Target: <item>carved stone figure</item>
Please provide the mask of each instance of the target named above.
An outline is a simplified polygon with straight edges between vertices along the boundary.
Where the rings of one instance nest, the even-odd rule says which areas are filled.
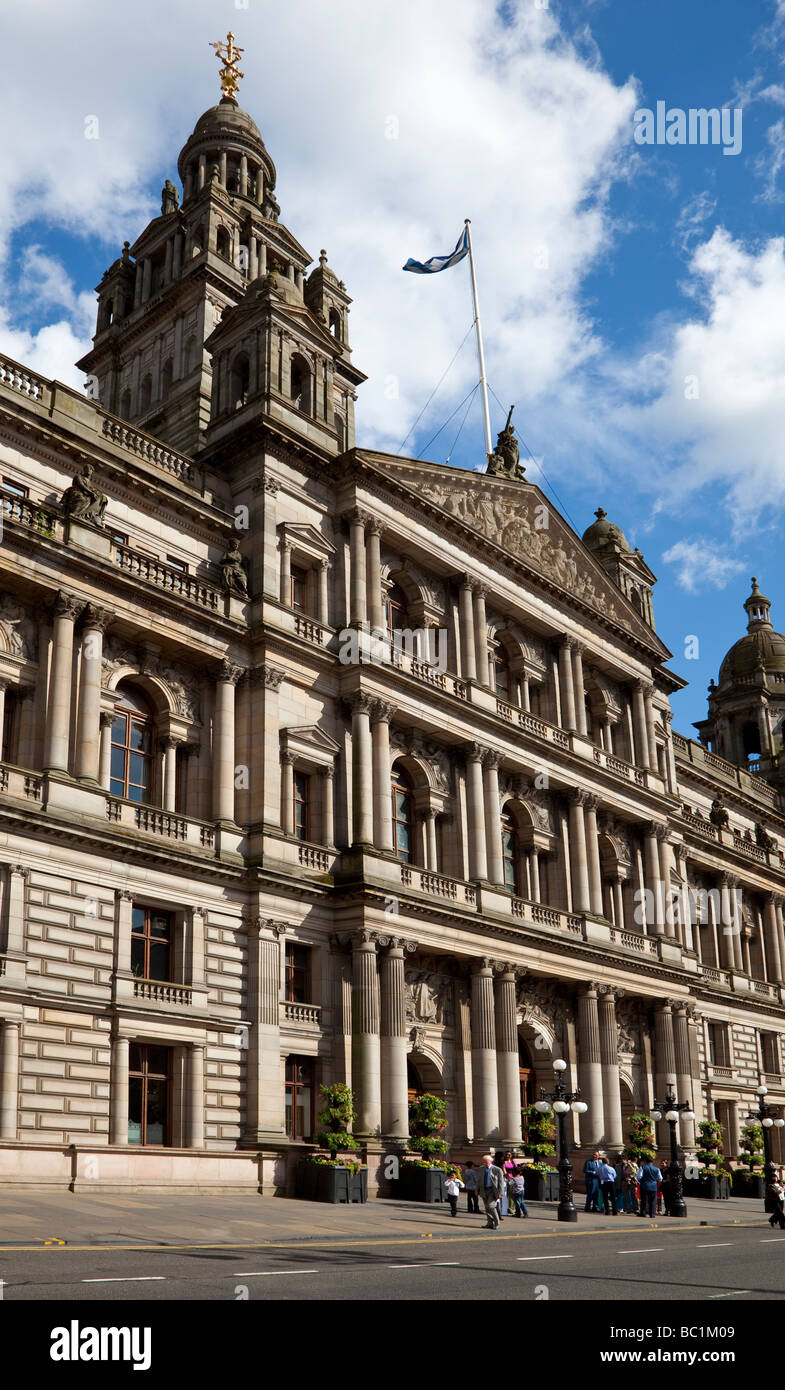
[[[729,814],[720,797],[718,797],[713,800],[710,808],[709,817],[710,822],[715,826],[729,828]]]
[[[448,998],[451,991],[451,982],[440,980],[428,971],[413,971],[407,972],[406,987],[406,1017],[408,1022],[423,1025],[434,1023],[440,1024],[446,1022]]]
[[[73,482],[63,495],[62,505],[65,515],[94,523],[98,526],[103,526],[104,516],[108,499],[93,482],[93,466],[86,462],[81,473],[74,478]]]
[[[766,850],[776,850],[777,846],[777,840],[768,833],[761,823],[755,823],[755,841],[757,845]]]
[[[227,593],[236,593],[245,598],[248,598],[248,590],[247,577],[243,562],[238,539],[234,537],[228,547],[221,561],[222,581]]]
[[[162,215],[166,215],[177,211],[179,204],[179,197],[175,185],[167,177],[161,196],[162,200],[161,209]]]
[[[514,479],[519,479],[523,477],[523,470],[519,462],[519,446],[512,423],[512,417],[514,406],[511,406],[505,426],[498,434],[496,448],[493,454],[489,455],[487,471],[489,475]]]

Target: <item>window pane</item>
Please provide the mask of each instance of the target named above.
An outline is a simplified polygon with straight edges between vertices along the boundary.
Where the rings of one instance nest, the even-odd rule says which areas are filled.
[[[146,749],[147,745],[147,732],[145,726],[135,720],[131,720],[131,727],[129,745],[132,749],[139,750]]]
[[[126,719],[122,716],[118,716],[114,721],[112,725],[112,733],[111,740],[113,744],[125,745],[126,731]]]
[[[288,1137],[293,1138],[293,1118],[292,1095],[290,1087],[287,1084],[285,1095],[285,1130]]]
[[[148,1080],[147,1114],[147,1127],[146,1140],[148,1144],[157,1144],[162,1145],[165,1141],[166,1116],[167,1104],[167,1082],[163,1080]]]
[[[125,772],[125,753],[123,749],[113,744],[111,751],[110,771],[112,778],[118,779],[122,783]]]
[[[113,796],[119,797],[123,797],[125,793],[124,782],[112,779],[110,782],[110,791]]]
[[[149,978],[153,980],[168,981],[170,977],[169,970],[169,945],[151,940],[149,951]]]
[[[130,785],[127,790],[127,799],[137,803],[141,803],[145,801],[146,791],[145,787]]]
[[[140,1072],[142,1068],[143,1049],[140,1045],[131,1043],[129,1049],[129,1068],[130,1072]]]
[[[129,1081],[129,1105],[128,1138],[129,1144],[142,1144],[142,1115],[143,1093],[143,1080],[139,1077],[131,1077]],[[131,1047],[131,1053],[140,1049]]]
[[[144,940],[137,937],[132,937],[131,946],[131,967],[133,975],[140,978],[144,976],[145,950],[145,945]]]
[[[309,1087],[301,1086],[298,1090],[297,1098],[296,1137],[301,1138],[310,1138],[310,1120],[311,1092]]]
[[[169,937],[170,921],[168,916],[163,914],[156,914],[151,916],[151,926],[150,928],[152,936],[167,938]]]
[[[164,1077],[168,1077],[169,1050],[165,1047],[151,1046],[146,1049],[147,1053],[147,1065],[149,1074]]]
[[[129,783],[142,786],[146,785],[146,781],[147,763],[145,758],[137,753],[130,753],[128,761],[128,773]]]

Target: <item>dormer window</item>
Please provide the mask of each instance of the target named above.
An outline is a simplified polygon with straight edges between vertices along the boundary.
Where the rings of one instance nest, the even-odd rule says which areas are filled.
[[[244,353],[237,356],[232,365],[230,380],[230,386],[229,411],[236,410],[244,407],[248,399],[250,384],[250,365],[248,356]]]
[[[335,337],[338,342],[342,341],[342,320],[339,311],[332,307],[329,313],[329,329],[331,334]]]
[[[218,255],[227,260],[231,260],[231,242],[229,232],[225,227],[219,227],[216,236],[216,250]]]
[[[295,408],[306,414],[310,414],[311,407],[310,400],[310,387],[311,377],[309,365],[302,356],[296,355],[292,358],[290,380],[290,396]]]

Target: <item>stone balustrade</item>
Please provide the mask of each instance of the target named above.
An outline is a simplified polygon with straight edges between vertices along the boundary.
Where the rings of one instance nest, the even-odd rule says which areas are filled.
[[[287,1024],[299,1025],[317,1029],[320,1027],[321,1007],[313,1004],[302,1004],[289,1001],[284,1001],[281,1006],[282,1019]]]
[[[106,816],[110,824],[138,830],[170,841],[206,849],[213,849],[215,842],[215,828],[209,823],[153,807],[140,806],[136,803],[111,796],[106,796]]]
[[[116,562],[121,570],[137,579],[174,594],[213,612],[219,612],[223,606],[223,595],[217,588],[200,578],[188,574],[124,545],[118,545],[115,550]]]
[[[174,451],[154,438],[114,417],[110,416],[99,410],[102,420],[102,434],[114,443],[186,483],[195,486],[198,480],[198,470],[191,459]]]
[[[54,538],[57,530],[59,519],[53,511],[27,498],[22,498],[4,489],[0,489],[0,508],[3,524],[14,524],[33,531],[43,536]]]
[[[178,1008],[189,1008],[193,1000],[193,991],[189,987],[175,983],[137,978],[133,982],[133,997],[136,999],[174,1006]]]
[[[4,356],[0,356],[0,386],[4,386],[23,395],[29,399],[42,401],[49,383],[46,379],[38,377],[27,368]]]

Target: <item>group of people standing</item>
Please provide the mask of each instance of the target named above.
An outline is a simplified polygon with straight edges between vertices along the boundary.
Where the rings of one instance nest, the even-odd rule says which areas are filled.
[[[600,1212],[615,1216],[621,1213],[633,1213],[643,1217],[671,1213],[671,1186],[669,1165],[665,1164],[662,1169],[652,1161],[642,1163],[620,1155],[615,1167],[596,1150],[592,1157],[585,1162],[583,1170],[586,1184],[585,1212]]]
[[[487,1229],[497,1230],[502,1220],[513,1211],[515,1217],[528,1218],[528,1212],[525,1200],[525,1167],[515,1161],[510,1150],[503,1154],[485,1155],[479,1168],[475,1167],[472,1161],[467,1162],[461,1173],[456,1168],[447,1178],[445,1187],[453,1218],[457,1215],[459,1194],[464,1189],[467,1196],[467,1212],[479,1214],[482,1199]]]

